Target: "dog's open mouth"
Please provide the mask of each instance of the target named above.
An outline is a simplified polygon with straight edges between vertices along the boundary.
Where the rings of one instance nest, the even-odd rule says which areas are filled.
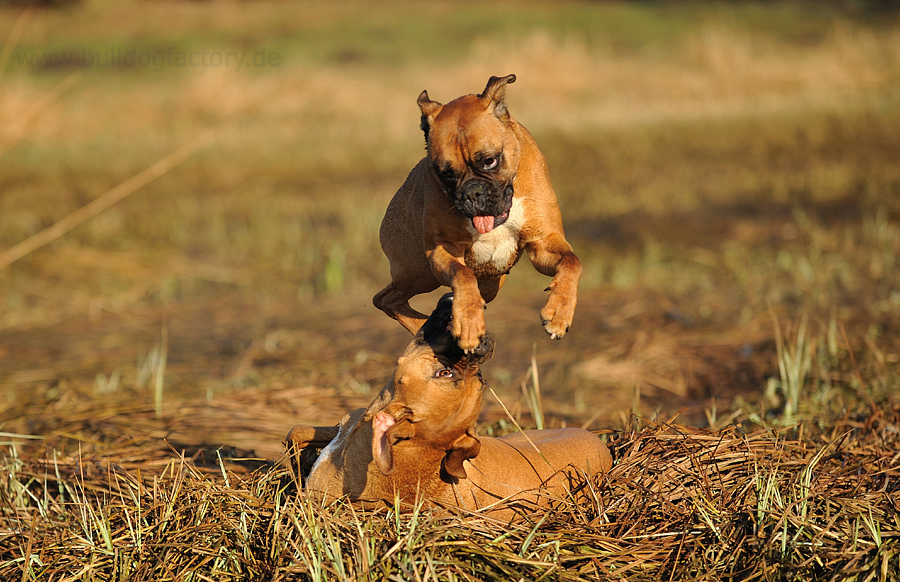
[[[509,217],[514,197],[514,192],[512,180],[504,184],[496,181],[490,182],[479,179],[473,179],[466,183],[456,191],[454,205],[464,216],[469,217],[478,233],[485,234],[490,232],[506,222]]]
[[[480,234],[485,234],[500,226],[506,222],[509,217],[513,199],[511,195],[506,202],[505,208],[501,214],[497,215],[477,215],[471,218],[473,225]]]
[[[491,231],[495,228],[501,225],[508,219],[509,211],[507,211],[496,217],[488,215],[480,215],[472,218],[473,225],[480,234],[485,234]]]

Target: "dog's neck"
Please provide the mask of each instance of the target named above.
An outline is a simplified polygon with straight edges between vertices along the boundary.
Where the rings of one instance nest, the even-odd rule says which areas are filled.
[[[408,441],[399,443],[394,446],[394,453],[395,470],[390,476],[383,476],[377,469],[375,477],[377,481],[383,481],[377,485],[386,487],[387,499],[399,494],[401,498],[415,498],[416,493],[427,498],[443,498],[443,491],[449,485],[441,479],[441,464],[446,452]],[[368,475],[372,476],[371,469]]]

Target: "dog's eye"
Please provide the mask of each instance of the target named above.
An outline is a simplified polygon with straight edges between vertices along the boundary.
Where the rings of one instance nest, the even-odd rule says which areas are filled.
[[[435,378],[453,378],[455,374],[453,368],[442,368],[435,372]]]
[[[493,156],[484,159],[482,163],[484,170],[491,170],[496,168],[499,164],[499,157],[493,157]]]

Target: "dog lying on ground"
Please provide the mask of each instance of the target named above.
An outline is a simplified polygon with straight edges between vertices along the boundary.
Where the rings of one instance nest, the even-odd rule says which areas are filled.
[[[549,296],[539,318],[550,337],[560,339],[568,330],[574,315],[582,266],[565,237],[560,211],[544,157],[529,132],[509,114],[504,99],[506,85],[515,81],[515,75],[491,77],[481,95],[466,95],[443,105],[430,99],[424,90],[418,99],[428,155],[415,166],[388,206],[380,231],[380,244],[390,262],[391,283],[373,297],[373,304],[415,334],[427,317],[409,306],[409,299],[443,285],[451,288],[454,294],[452,333],[465,352],[476,348],[485,332],[484,307],[496,296],[510,270],[526,250],[536,271],[553,278],[548,286]]]
[[[449,331],[452,323],[452,294],[446,294],[400,358],[392,378],[369,407],[348,413],[337,427],[293,426],[285,441],[295,469],[301,476],[308,492],[329,498],[347,495],[353,501],[415,502],[417,495],[437,505],[486,510],[503,519],[511,519],[516,513],[511,507],[493,508],[501,500],[541,501],[543,493],[563,494],[572,472],[589,476],[609,469],[613,461],[606,446],[592,433],[576,428],[522,432],[499,438],[478,437],[473,429],[480,412],[485,383],[478,367],[492,355],[494,341],[487,335],[474,350],[465,354]],[[310,469],[310,450],[323,449]]]

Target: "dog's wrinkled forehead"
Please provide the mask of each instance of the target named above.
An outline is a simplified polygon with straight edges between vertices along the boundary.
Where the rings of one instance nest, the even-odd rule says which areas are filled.
[[[448,361],[452,366],[465,359],[473,363],[479,363],[492,354],[494,343],[492,338],[486,336],[473,353],[466,354],[458,345],[458,341],[450,332],[452,317],[453,295],[452,292],[442,296],[433,312],[416,335],[415,341],[419,344],[427,344],[436,356],[440,356]]]
[[[457,100],[446,105],[436,119],[431,140],[429,144],[433,152],[442,152],[448,155],[455,150],[467,157],[486,148],[501,148],[508,129],[505,124],[480,103],[476,100],[473,107],[462,107],[466,104]]]

